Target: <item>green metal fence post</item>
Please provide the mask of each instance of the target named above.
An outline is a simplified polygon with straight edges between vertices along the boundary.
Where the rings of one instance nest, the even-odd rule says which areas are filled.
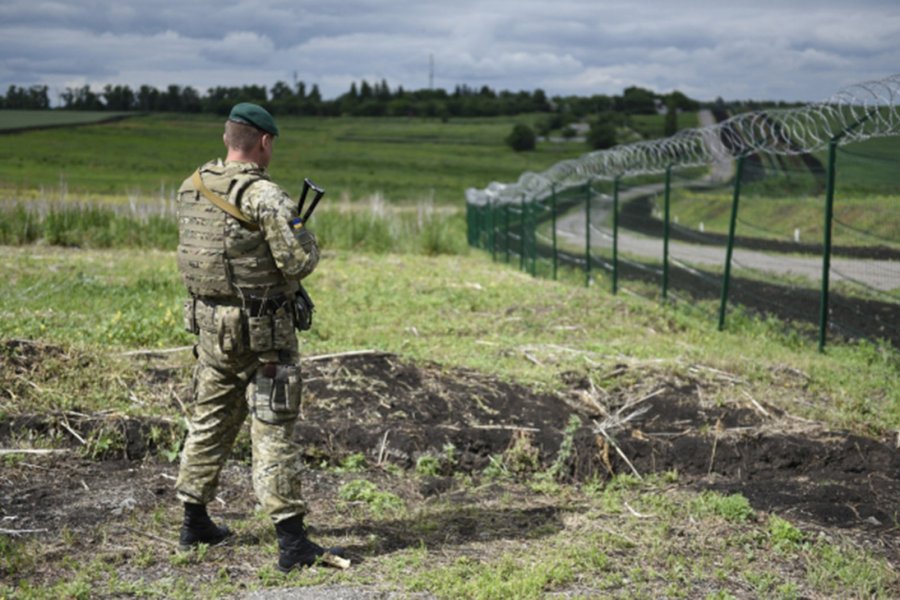
[[[520,219],[520,270],[524,270],[525,264],[526,241],[525,237],[525,223],[527,207],[524,194],[522,195],[520,205],[521,210]]]
[[[491,207],[491,260],[497,263],[497,208],[495,203],[492,199],[487,205]]]
[[[479,236],[478,247],[485,250],[487,249],[487,243],[486,239],[488,234],[488,230],[486,220],[487,213],[486,210],[486,205],[481,205],[478,210],[478,218],[479,226],[478,224]]]
[[[612,227],[613,231],[612,252],[612,293],[617,295],[618,287],[618,228],[619,206],[619,192],[620,176],[617,175],[614,179],[613,184],[613,204]]]
[[[537,244],[537,232],[536,232],[538,216],[538,212],[542,209],[542,205],[539,203],[535,203],[530,212],[530,225],[529,232],[530,236],[531,264],[530,270],[532,277],[536,276]]]
[[[508,265],[510,262],[510,219],[509,214],[511,205],[507,203],[508,204],[504,204],[504,225],[505,233],[504,237],[505,241],[505,261]]]
[[[672,164],[666,167],[665,176],[664,203],[664,231],[663,264],[662,289],[662,297],[664,301],[667,299],[668,290],[669,268],[669,247],[670,225],[670,197],[671,175]]]
[[[733,194],[733,200],[729,226],[729,231],[726,252],[719,314],[718,329],[720,331],[724,330],[726,312],[729,290],[732,259],[740,192],[745,156],[740,156],[737,160],[735,180]]]
[[[557,280],[558,257],[557,250],[557,229],[556,224],[557,214],[556,191],[556,185],[552,183],[551,208],[552,245],[552,271],[553,279]]]
[[[830,263],[832,244],[832,229],[836,171],[836,152],[839,141],[848,134],[871,118],[874,113],[869,112],[831,139],[829,143],[829,150],[826,186],[825,219],[822,287],[820,301],[820,323],[818,348],[820,352],[824,351],[828,318]]]
[[[824,218],[823,265],[820,305],[819,334],[818,346],[819,352],[824,352],[828,319],[830,260],[832,247],[832,228],[835,178],[836,156],[838,141],[837,137],[831,140],[829,144],[828,164]]]
[[[591,264],[591,238],[590,233],[591,221],[590,214],[591,192],[591,180],[589,179],[586,184],[585,192],[585,279],[585,285],[590,286]]]

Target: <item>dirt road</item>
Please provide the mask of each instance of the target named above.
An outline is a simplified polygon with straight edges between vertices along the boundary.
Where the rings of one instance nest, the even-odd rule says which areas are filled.
[[[815,282],[821,280],[823,263],[821,257],[774,253],[735,248],[731,267],[749,269],[784,276],[800,276]],[[889,260],[858,260],[832,257],[830,276],[832,282],[843,281],[855,281],[880,291],[889,291],[900,288],[900,262]],[[670,258],[685,263],[700,266],[725,266],[725,247],[694,244],[670,240],[669,246]],[[663,260],[663,242],[661,238],[652,238],[620,228],[618,243],[619,252],[645,258]],[[579,208],[557,219],[557,234],[560,239],[583,246],[585,238],[585,218],[583,209]],[[609,209],[594,206],[591,212],[591,248],[611,248],[612,236],[610,231],[596,227],[594,223],[608,222]],[[620,195],[620,203],[625,203],[644,196],[662,194],[665,185],[661,183],[634,187]]]

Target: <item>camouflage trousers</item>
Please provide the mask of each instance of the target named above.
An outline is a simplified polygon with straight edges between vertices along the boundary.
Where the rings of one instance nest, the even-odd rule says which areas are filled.
[[[223,351],[222,336],[215,331],[200,330],[197,351],[198,360],[193,377],[193,401],[176,484],[176,491],[179,501],[206,504],[215,498],[221,471],[248,413],[251,419],[252,463],[253,488],[261,509],[276,522],[306,513],[306,505],[302,498],[300,476],[301,461],[299,447],[292,438],[300,401],[300,384],[299,355],[295,336],[291,349],[256,353],[237,345],[225,344],[229,351]]]

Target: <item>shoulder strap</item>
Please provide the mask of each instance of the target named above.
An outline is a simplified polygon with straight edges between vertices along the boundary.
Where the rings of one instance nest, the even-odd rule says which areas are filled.
[[[259,225],[250,219],[245,215],[236,207],[217,195],[205,186],[202,180],[199,168],[192,174],[192,182],[198,191],[216,206],[238,220],[248,230],[255,231],[259,231]]]

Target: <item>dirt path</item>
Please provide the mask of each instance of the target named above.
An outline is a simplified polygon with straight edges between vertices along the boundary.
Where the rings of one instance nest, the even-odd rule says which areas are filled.
[[[733,251],[732,269],[743,268],[780,275],[799,276],[814,282],[821,281],[823,263],[821,257],[774,254],[735,247]],[[900,262],[887,260],[858,260],[832,257],[830,276],[832,283],[840,281],[861,281],[874,289],[887,292],[900,287]],[[669,240],[670,259],[694,265],[706,265],[714,267],[724,267],[726,248]],[[619,236],[619,251],[637,256],[663,260],[663,241],[658,238],[650,238],[621,230]],[[571,215],[559,221],[558,235],[573,243],[584,240],[584,218],[578,219],[578,215]],[[591,226],[592,248],[612,248],[612,237],[610,232]]]
[[[821,281],[822,272],[822,257],[803,256],[780,253],[776,254],[738,248],[734,248],[732,268],[743,268],[784,276],[801,276],[813,282]],[[900,288],[900,261],[867,259],[861,260],[832,257],[830,276],[832,282],[841,281],[858,282],[880,291],[889,291]],[[724,267],[725,248],[670,240],[669,249],[671,257],[689,264]],[[620,227],[618,242],[619,252],[661,261],[663,256],[663,242],[661,238],[653,238],[638,234]],[[557,219],[557,236],[574,245],[584,245],[586,223],[583,209],[576,209]],[[641,197],[660,194],[664,189],[664,184],[650,184],[629,189],[620,196],[620,202],[624,203]],[[591,224],[591,248],[612,248],[612,236],[610,231],[598,228]],[[591,214],[592,223],[608,221],[609,211],[605,208],[593,208]]]

